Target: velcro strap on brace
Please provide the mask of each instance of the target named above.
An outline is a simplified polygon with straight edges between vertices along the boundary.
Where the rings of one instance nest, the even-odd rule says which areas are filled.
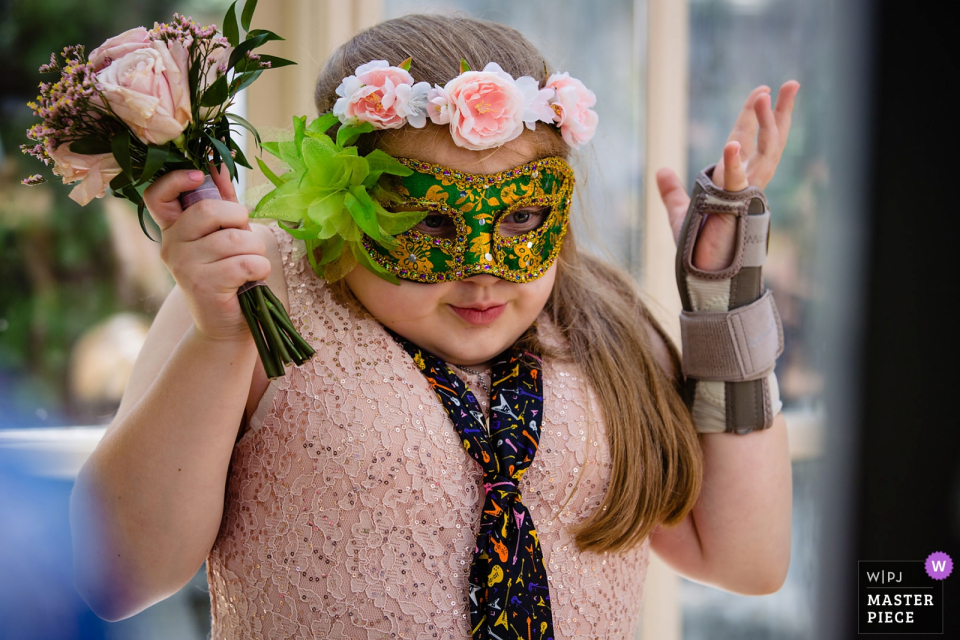
[[[698,431],[702,433],[744,433],[769,428],[782,405],[774,369],[776,358],[784,351],[782,325],[770,292],[763,289],[762,268],[766,260],[770,230],[771,217],[763,191],[753,186],[737,192],[728,192],[712,183],[712,165],[697,175],[692,191],[690,204],[681,229],[675,265],[677,282],[684,311],[681,316],[683,385],[682,393]],[[710,215],[735,216],[736,225],[732,260],[727,267],[716,271],[705,271],[693,265],[693,256],[705,217]]]
[[[767,290],[759,299],[752,303],[727,312],[681,312],[680,322],[682,342],[682,369],[685,376],[700,380],[729,381],[743,381],[754,380],[764,377],[773,370],[776,360],[784,349],[782,324],[771,291]]]

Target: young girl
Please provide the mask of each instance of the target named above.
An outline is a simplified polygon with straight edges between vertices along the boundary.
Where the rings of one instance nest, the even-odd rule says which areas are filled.
[[[395,182],[399,193],[429,213],[391,252],[368,243],[373,259],[399,277],[398,287],[359,265],[336,283],[319,279],[287,233],[274,224],[252,226],[225,173],[215,176],[224,201],[205,200],[182,211],[177,196],[201,183],[199,172],[174,172],[157,181],[144,196],[163,233],[161,256],[178,283],[154,321],[114,422],[77,479],[72,505],[78,586],[99,615],[114,620],[129,616],[177,591],[207,561],[215,638],[633,638],[650,549],[689,579],[745,594],[771,594],[785,581],[790,549],[791,476],[783,416],[746,435],[707,432],[682,399],[681,358],[642,304],[627,274],[579,250],[567,221],[573,176],[563,159],[591,134],[591,114],[568,103],[553,107],[561,126],[540,123],[507,140],[468,138],[464,126],[416,122],[367,134],[357,144],[399,158],[413,173]],[[461,57],[476,70],[494,62],[513,79],[530,76],[542,91],[552,75],[540,55],[520,34],[501,25],[462,18],[410,16],[376,25],[341,47],[322,70],[315,93],[319,113],[342,109],[347,79],[371,61],[413,59],[410,75],[439,88],[462,76]],[[769,182],[785,143],[796,83],[783,86],[775,112],[766,86],[751,93],[707,189],[718,198]],[[317,356],[277,380],[267,380],[236,298],[240,284],[266,279]],[[693,250],[693,266],[720,274],[735,257],[735,218],[709,214]],[[663,171],[658,184],[678,235],[689,201],[674,173]],[[442,250],[460,258],[445,263]]]

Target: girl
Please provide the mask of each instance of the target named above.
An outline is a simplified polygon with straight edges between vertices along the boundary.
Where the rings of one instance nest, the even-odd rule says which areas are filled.
[[[381,149],[412,170],[395,188],[429,214],[390,251],[367,245],[379,264],[400,277],[398,287],[360,266],[335,283],[321,280],[277,224],[251,226],[224,172],[215,177],[224,201],[205,200],[182,211],[177,196],[201,183],[199,172],[174,172],[157,181],[144,196],[163,233],[161,256],[178,283],[156,317],[115,419],[78,478],[72,504],[78,585],[97,613],[111,620],[127,617],[177,591],[207,561],[215,638],[575,638],[633,638],[650,549],[685,577],[743,594],[771,594],[785,581],[790,549],[791,476],[785,429],[779,412],[771,427],[745,435],[700,432],[682,398],[679,355],[641,303],[627,274],[579,251],[566,219],[573,177],[563,159],[590,134],[590,114],[554,108],[573,119],[564,126],[537,125],[506,141],[472,142],[455,125],[409,124],[364,135],[359,147]],[[371,61],[412,59],[415,79],[439,88],[462,76],[461,57],[477,70],[494,61],[511,78],[533,77],[541,91],[550,76],[541,56],[520,34],[501,25],[462,18],[410,16],[376,25],[340,47],[321,72],[315,94],[319,113],[343,109],[346,81]],[[796,83],[783,85],[775,112],[766,86],[750,94],[712,178],[721,195],[769,182],[785,143]],[[267,380],[235,295],[240,284],[265,279],[318,355],[278,380]],[[707,216],[694,250],[693,265],[710,272],[724,269],[733,256],[735,223],[721,214]],[[689,201],[672,171],[657,176],[676,234]],[[490,230],[508,247],[524,260],[493,259]],[[469,235],[472,243],[447,264],[440,255]],[[531,188],[547,200],[517,197]]]

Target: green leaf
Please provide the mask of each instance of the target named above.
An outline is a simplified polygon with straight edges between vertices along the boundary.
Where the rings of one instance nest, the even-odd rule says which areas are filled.
[[[138,209],[138,220],[140,224],[141,228],[144,233],[150,240],[155,242],[160,243],[160,240],[154,240],[147,230],[146,226],[145,221],[144,213],[146,209],[145,203],[141,197],[139,202],[137,203]],[[158,229],[159,232],[159,226]]]
[[[258,201],[250,215],[253,218],[269,218],[270,208],[269,203],[277,197],[279,192],[276,188],[265,195]],[[299,218],[294,220],[295,221],[299,221]]]
[[[265,36],[264,42],[271,41],[282,41],[286,39],[273,32],[268,30],[262,29],[252,29],[247,34],[247,39],[256,37]]]
[[[112,179],[110,183],[110,187],[114,192],[122,194],[122,189],[127,186],[133,184],[129,174],[121,173]]]
[[[298,173],[304,171],[304,166],[299,149],[295,145],[293,140],[279,142],[278,147],[280,159]]]
[[[259,167],[264,174],[270,181],[273,184],[278,187],[282,186],[284,183],[266,164],[261,158],[257,157],[256,160]]]
[[[279,141],[267,141],[261,143],[261,148],[276,157],[282,159],[279,147]]]
[[[413,171],[388,154],[379,149],[376,149],[365,156],[371,172],[377,172],[386,173],[391,175],[404,176],[412,175]]]
[[[387,271],[370,257],[362,243],[354,241],[351,245],[351,251],[359,263],[373,273],[379,276],[383,279],[396,285],[400,284],[398,279],[394,275]]]
[[[363,233],[359,226],[356,223],[352,216],[345,216],[343,222],[337,232],[341,236],[347,241],[358,241],[363,237]],[[353,197],[349,193],[345,195],[345,202],[347,197],[348,196]]]
[[[258,145],[262,144],[261,138],[257,130],[252,124],[242,117],[234,113],[227,112],[226,117],[230,120],[238,124],[253,134]]]
[[[200,106],[207,107],[215,107],[223,104],[228,99],[228,88],[226,75],[222,75],[211,85],[207,89],[203,94],[200,100]]]
[[[250,24],[257,5],[257,0],[246,0],[241,16],[241,25],[244,31],[249,31]]]
[[[164,162],[168,156],[168,151],[164,148],[153,145],[148,145],[143,169],[139,179],[136,185],[142,185],[150,181],[162,167]]]
[[[262,198],[255,209],[255,217],[289,221],[290,222],[299,222],[304,219],[306,208],[313,198],[305,198],[298,194],[284,194],[275,189]]]
[[[408,57],[397,66],[404,70],[409,72],[412,64],[412,57]]]
[[[431,211],[410,211],[388,212],[376,203],[379,224],[386,233],[393,236],[408,230],[424,219]]]
[[[240,42],[239,33],[239,28],[237,23],[236,8],[236,0],[229,7],[224,18],[223,25],[223,33],[233,47],[237,47]]]
[[[101,137],[88,136],[74,141],[70,144],[69,148],[72,153],[92,155],[104,153],[110,153],[112,149],[109,141]]]
[[[359,125],[351,126],[347,125],[341,126],[337,134],[337,144],[342,147],[352,145],[360,135],[374,130],[373,123],[365,122]]]
[[[132,182],[134,176],[129,148],[131,141],[129,131],[125,130],[115,136],[111,141],[111,147],[114,157],[124,173],[128,174]]]
[[[316,228],[306,229],[302,228],[300,229],[289,227],[282,221],[278,220],[278,225],[289,233],[292,237],[303,240],[316,239],[317,235]]]
[[[389,250],[393,250],[398,247],[398,243],[396,239],[392,236],[385,234],[381,227],[381,236],[377,243],[381,246]]]
[[[336,235],[343,222],[345,214],[345,196],[343,192],[338,192],[329,195],[312,203],[307,210],[308,218],[321,227],[317,237],[321,239],[326,239]]]
[[[467,62],[464,58],[461,58],[460,65],[460,72],[463,73],[467,72],[471,70]]]
[[[261,70],[255,70],[257,71],[248,72],[237,75],[234,79],[234,86],[231,93],[234,95],[244,89],[255,81],[263,71]]]
[[[228,146],[231,151],[236,153],[235,154],[234,160],[236,164],[252,170],[252,168],[239,145],[230,137],[228,137]]]
[[[341,256],[344,243],[344,239],[338,235],[326,240],[321,241],[320,245],[322,252],[322,256],[319,264],[324,265],[329,264]]]
[[[307,168],[311,170],[320,172],[330,165],[336,154],[337,149],[331,142],[325,146],[322,141],[311,137],[303,138],[300,148],[303,160]]]
[[[306,116],[293,116],[294,138],[294,143],[298,153],[302,155],[302,143],[305,136],[306,120]]]
[[[227,164],[228,170],[232,179],[237,180],[237,170],[229,149],[219,140],[206,133],[206,136],[220,156],[222,161]]]
[[[234,48],[230,55],[227,66],[228,69],[233,69],[244,60],[249,60],[246,57],[247,53],[262,45],[270,39],[264,34],[258,35],[253,35],[249,34],[244,41]]]
[[[328,113],[311,121],[307,127],[307,134],[318,134],[326,137],[326,131],[336,124],[339,120],[337,116],[331,113]]]
[[[376,212],[372,201],[364,188],[359,185],[354,185],[349,188],[349,194],[344,197],[344,203],[357,225],[369,236],[375,240],[379,240],[380,236],[379,227],[377,220]]]
[[[276,56],[271,55],[261,54],[260,57],[259,62],[270,62],[270,66],[269,69],[275,69],[298,64],[296,62]]]

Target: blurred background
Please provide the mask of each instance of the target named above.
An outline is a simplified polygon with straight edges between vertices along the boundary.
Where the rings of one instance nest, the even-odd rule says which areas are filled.
[[[649,571],[637,637],[645,640],[806,639],[846,636],[856,611],[854,559],[922,559],[933,550],[957,550],[960,492],[954,417],[941,420],[937,413],[957,374],[935,375],[921,365],[931,353],[947,353],[948,327],[927,324],[928,334],[909,324],[921,293],[952,271],[942,263],[921,271],[923,258],[945,260],[945,252],[914,252],[915,277],[877,268],[902,258],[900,227],[883,227],[919,197],[929,227],[950,209],[944,200],[880,172],[890,166],[875,159],[887,140],[903,157],[927,159],[926,171],[909,173],[919,186],[945,172],[929,150],[909,147],[912,137],[883,138],[883,127],[897,128],[898,82],[921,84],[924,49],[895,47],[909,31],[887,5],[837,0],[648,0],[562,1],[268,0],[260,3],[253,23],[287,37],[270,52],[299,61],[299,66],[265,74],[237,107],[256,127],[285,127],[296,114],[313,114],[311,85],[326,55],[354,33],[378,21],[417,11],[456,11],[514,26],[538,45],[554,69],[569,71],[597,93],[601,125],[593,144],[574,159],[581,189],[576,222],[597,251],[629,268],[642,283],[652,306],[678,337],[673,244],[652,175],[664,165],[675,169],[688,186],[698,171],[715,161],[748,92],[761,83],[776,89],[789,78],[801,83],[790,139],[776,177],[766,190],[774,218],[765,278],[783,318],[786,349],[776,368],[790,432],[794,493],[793,548],[788,581],[778,593],[762,597],[737,596],[680,578],[654,557]],[[0,288],[0,539],[0,638],[205,638],[209,631],[209,607],[203,570],[179,594],[126,621],[105,624],[90,613],[72,590],[66,506],[73,477],[113,416],[149,325],[173,283],[127,202],[108,196],[81,209],[56,182],[28,189],[18,181],[42,168],[18,150],[33,119],[25,104],[37,93],[38,67],[63,46],[81,42],[89,49],[131,27],[165,20],[178,10],[205,24],[218,23],[229,3],[222,0],[0,0]],[[921,443],[933,443],[944,485],[924,477]],[[908,488],[925,484],[932,496],[919,515],[911,505]],[[899,538],[892,533],[901,516],[926,532]],[[865,421],[871,421],[871,440],[858,439]],[[897,461],[906,446],[915,456],[905,465]],[[244,175],[243,186],[255,186],[263,177]],[[885,111],[870,101],[880,96],[892,107]],[[886,282],[898,284],[891,300]],[[937,21],[922,17],[924,29]]]

